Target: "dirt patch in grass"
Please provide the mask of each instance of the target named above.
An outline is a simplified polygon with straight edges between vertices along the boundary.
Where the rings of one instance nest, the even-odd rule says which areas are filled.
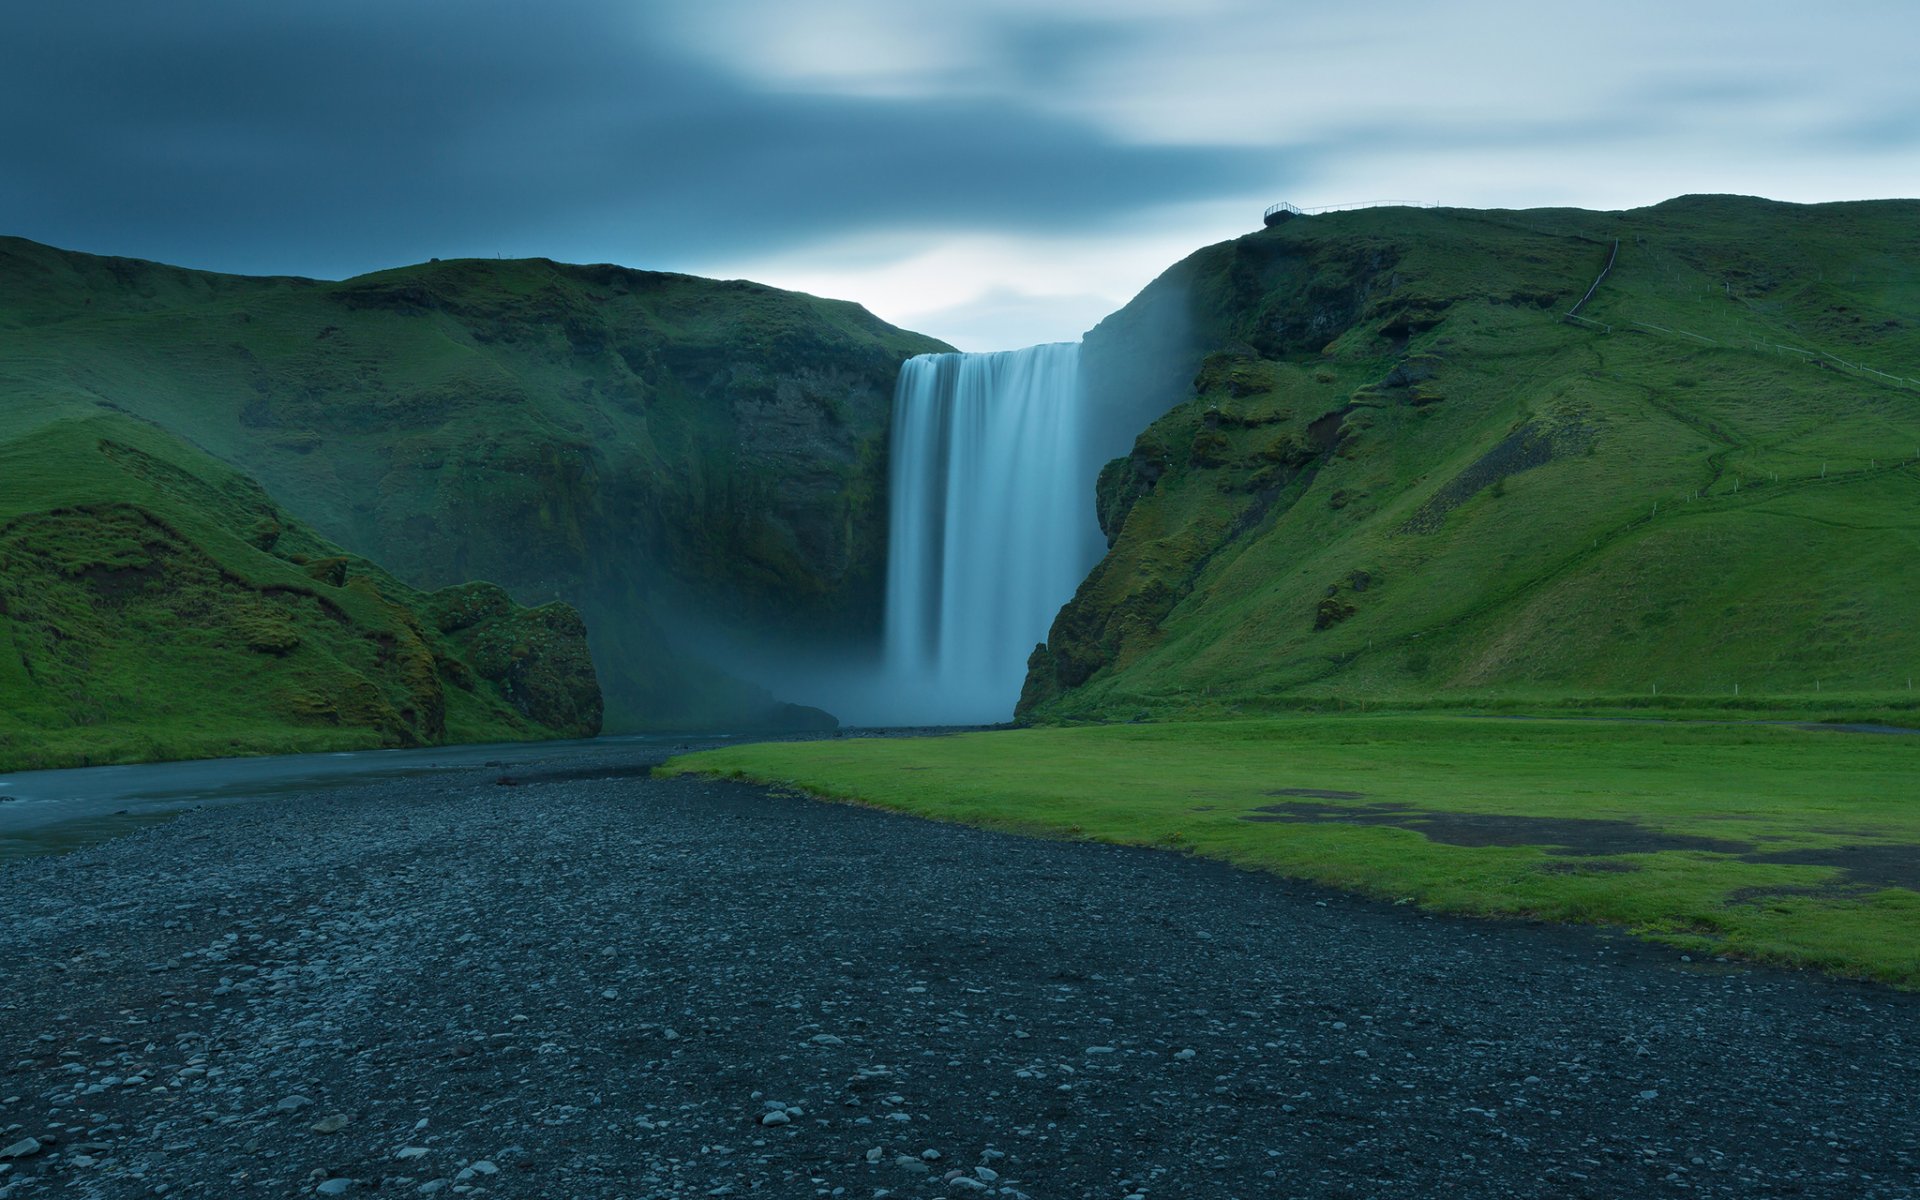
[[[1876,888],[1899,887],[1920,893],[1920,844],[1867,844],[1753,853],[1744,856],[1745,861],[1765,864],[1830,866],[1846,872],[1842,883]]]
[[[1876,889],[1838,880],[1814,885],[1759,886],[1734,889],[1727,894],[1725,903],[1729,905],[1743,904],[1762,905],[1781,899],[1810,897],[1823,900],[1856,899]]]
[[[1577,422],[1556,426],[1534,421],[1515,431],[1433,494],[1401,527],[1402,533],[1427,534],[1439,531],[1449,513],[1486,488],[1503,484],[1506,477],[1542,466],[1554,460],[1585,452],[1594,439],[1592,430]]]
[[[1603,859],[1578,862],[1552,862],[1541,865],[1538,869],[1548,874],[1571,875],[1620,874],[1638,872],[1644,868],[1638,862]]]
[[[1300,801],[1262,806],[1242,816],[1243,820],[1265,822],[1336,822],[1364,825],[1386,825],[1415,830],[1435,842],[1472,847],[1503,846],[1540,846],[1555,854],[1586,857],[1682,850],[1746,853],[1755,849],[1750,843],[1691,835],[1664,833],[1631,821],[1593,818],[1548,818],[1425,810],[1380,803],[1361,805],[1325,804]]]

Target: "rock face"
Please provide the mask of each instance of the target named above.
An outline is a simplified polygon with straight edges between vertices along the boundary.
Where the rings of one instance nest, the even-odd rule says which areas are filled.
[[[478,678],[493,686],[513,709],[531,722],[587,737],[599,732],[603,703],[587,646],[587,630],[578,610],[557,601],[530,610],[514,603],[505,590],[491,583],[477,582],[440,590],[427,596],[423,605]]]
[[[1920,276],[1920,209],[1908,201],[1802,206],[1733,197],[1690,197],[1627,213],[1378,209],[1302,218],[1189,256],[1086,337],[1082,367],[1112,439],[1096,502],[1110,549],[1033,654],[1018,714],[1035,719],[1245,711],[1247,706],[1514,699],[1529,705],[1680,694],[1790,704],[1847,689],[1877,712],[1912,705],[1902,664],[1920,656],[1920,565],[1867,528],[1911,528],[1911,451],[1920,441],[1903,364],[1920,361],[1919,291],[1903,281]],[[1619,245],[1616,265],[1575,324],[1562,317]]]
[[[528,610],[492,584],[472,584],[425,594],[319,537],[278,507],[258,484],[152,426],[93,408],[55,402],[16,407],[0,420],[0,475],[9,482],[0,511],[0,770],[147,759],[592,735],[601,727],[601,701],[579,613],[559,602]]]
[[[438,262],[333,283],[217,276],[0,239],[0,399],[34,388],[86,393],[178,432],[253,475],[318,532],[424,589],[489,578],[523,604],[565,600],[584,614],[615,727],[765,724],[784,713],[772,696],[724,677],[690,647],[724,633],[860,638],[877,632],[883,584],[887,417],[900,361],[945,346],[881,323],[860,307],[749,284],[540,260]]]

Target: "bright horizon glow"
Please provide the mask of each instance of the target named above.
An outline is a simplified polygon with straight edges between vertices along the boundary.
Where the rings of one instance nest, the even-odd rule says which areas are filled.
[[[1394,202],[1475,209],[1578,208],[1605,211],[1641,208],[1691,193],[1739,194],[1792,203],[1911,198],[1871,190],[1884,176],[1873,167],[1838,156],[1815,159],[1812,180],[1726,162],[1703,169],[1724,185],[1664,190],[1668,177],[1653,168],[1626,170],[1589,189],[1506,176],[1509,165],[1490,161],[1472,187],[1459,186],[1458,163],[1437,152],[1400,159],[1396,166],[1406,188],[1391,195],[1367,191],[1378,172],[1369,160],[1333,168],[1324,191],[1255,196],[1146,214],[1134,230],[1081,236],[945,235],[855,237],[766,258],[718,261],[710,268],[689,268],[693,274],[743,279],[829,298],[855,301],[894,325],[940,339],[963,351],[987,352],[1075,339],[1124,305],[1166,269],[1202,247],[1257,231],[1266,205],[1285,199],[1305,209]],[[1572,168],[1556,155],[1539,161]]]

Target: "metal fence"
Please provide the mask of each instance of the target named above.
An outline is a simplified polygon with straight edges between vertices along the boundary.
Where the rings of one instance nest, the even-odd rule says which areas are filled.
[[[1307,207],[1302,207],[1286,202],[1277,203],[1267,208],[1263,214],[1263,221],[1283,213],[1293,216],[1306,216],[1379,207],[1401,207],[1429,209],[1441,206],[1429,202],[1387,199]]]

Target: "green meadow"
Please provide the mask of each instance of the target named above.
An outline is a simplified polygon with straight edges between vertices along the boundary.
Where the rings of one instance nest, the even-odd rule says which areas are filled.
[[[1443,912],[1612,925],[1695,954],[1725,955],[1920,988],[1920,738],[1785,725],[1391,715],[1040,728],[909,739],[853,739],[737,746],[673,759],[662,774],[701,773],[793,788],[815,796],[1023,834],[1161,847]]]

